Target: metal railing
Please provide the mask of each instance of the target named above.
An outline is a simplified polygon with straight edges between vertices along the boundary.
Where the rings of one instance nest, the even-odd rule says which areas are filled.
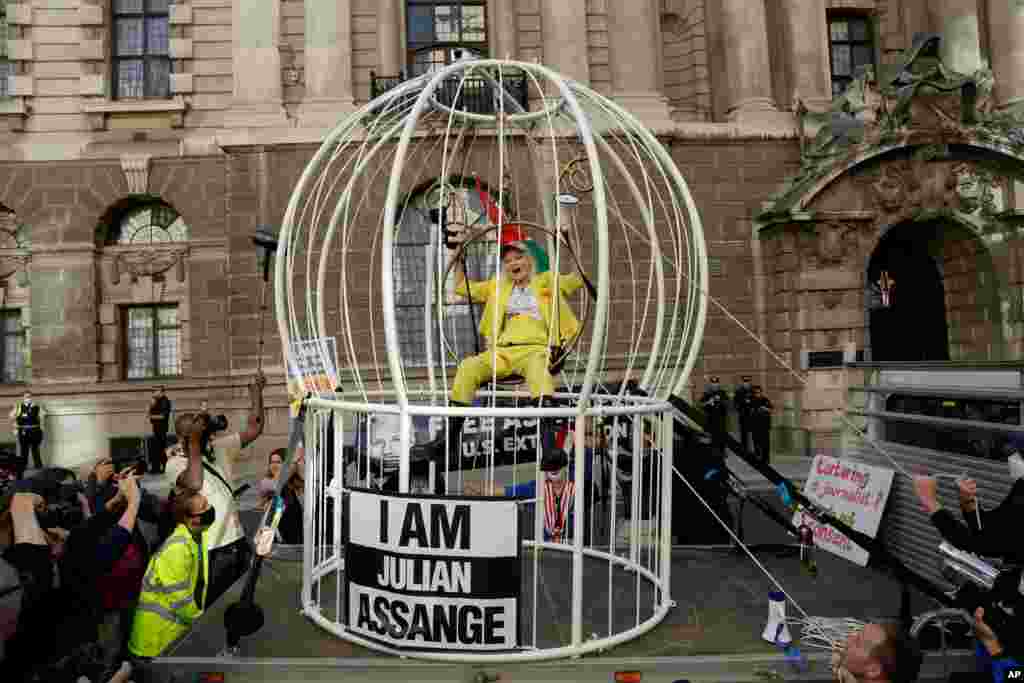
[[[494,114],[500,111],[500,95],[489,79],[481,77],[449,78],[441,84],[436,93],[437,99],[444,105],[454,109],[479,114]],[[503,75],[501,82],[508,95],[524,109],[528,109],[528,85],[526,77],[511,77]],[[376,98],[408,80],[404,72],[394,76],[380,76],[371,71],[371,98]]]

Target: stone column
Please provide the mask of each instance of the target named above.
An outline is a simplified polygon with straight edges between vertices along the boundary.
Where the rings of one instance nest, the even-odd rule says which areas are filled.
[[[393,77],[406,70],[402,46],[402,4],[397,0],[377,0],[378,55],[378,65],[377,76]]]
[[[654,129],[673,127],[667,98],[661,93],[661,62],[659,58],[661,46],[660,14],[654,0],[632,0],[628,2],[607,2],[610,45],[610,66],[614,96],[622,106],[639,117],[643,122]]]
[[[990,25],[989,30],[992,66],[994,72],[996,103],[1002,107],[1016,105],[1024,102],[1024,35],[1024,1],[994,0],[988,7]]]
[[[284,126],[288,124],[282,100],[281,64],[279,48],[280,34],[280,2],[263,0],[232,0],[232,22],[234,87],[232,108],[226,113],[225,122],[226,127],[251,127]]]
[[[335,126],[339,118],[353,109],[352,78],[351,8],[350,0],[305,0],[305,96],[299,111],[300,124],[306,126]]]
[[[982,67],[977,0],[929,0],[929,9],[932,24],[942,36],[941,57],[946,66],[961,74],[973,74]],[[1010,0],[990,2],[990,6],[1011,4]],[[1018,43],[1021,38],[1019,33],[1016,38]]]
[[[518,40],[517,9],[515,0],[492,0],[488,4],[487,9],[489,16],[489,41],[492,46],[490,57],[498,59],[510,59],[514,60],[518,58]]]
[[[827,109],[832,99],[829,53],[828,23],[825,4],[819,0],[779,0],[785,32],[785,43],[787,51],[789,93],[784,104],[789,107],[798,99],[814,112]]]
[[[584,84],[589,83],[588,37],[587,18],[587,0],[541,0],[543,46],[544,64],[565,76]]]
[[[727,118],[732,121],[758,123],[778,123],[789,120],[788,116],[782,117],[774,105],[772,89],[771,69],[767,35],[766,9],[763,0],[720,0],[721,26],[725,52],[726,80],[729,88],[727,111]]]

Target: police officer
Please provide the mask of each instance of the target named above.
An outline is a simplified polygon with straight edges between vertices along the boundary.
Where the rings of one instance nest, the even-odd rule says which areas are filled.
[[[741,437],[740,442],[744,449],[751,450],[750,433],[750,414],[751,380],[751,376],[742,376],[739,384],[734,393],[734,403],[737,413]]]
[[[160,386],[155,389],[149,408],[149,419],[152,427],[153,437],[150,453],[150,471],[154,473],[163,473],[166,466],[166,456],[165,452],[170,416],[172,409],[171,401],[166,397],[164,386]]]
[[[712,446],[716,453],[724,458],[724,436],[726,432],[726,424],[728,412],[728,394],[721,388],[719,377],[712,375],[701,398],[701,405],[707,417],[707,428],[712,440]]]
[[[40,446],[43,440],[43,422],[45,418],[45,412],[40,404],[34,403],[31,391],[26,391],[21,402],[17,403],[9,415],[15,424],[17,431],[20,462],[27,466],[29,451],[32,455],[34,469],[41,469],[43,466],[40,453]]]
[[[752,388],[749,404],[749,416],[751,433],[753,438],[755,456],[767,464],[770,458],[770,439],[772,404],[762,393],[762,387],[755,384]]]

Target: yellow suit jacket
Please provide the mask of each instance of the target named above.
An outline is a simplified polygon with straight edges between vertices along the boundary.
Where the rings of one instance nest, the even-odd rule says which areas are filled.
[[[565,344],[579,332],[580,324],[565,298],[583,286],[583,281],[579,274],[559,275],[558,280],[560,294],[557,300],[552,296],[555,275],[549,271],[532,277],[529,287],[537,298],[545,326],[550,330],[551,320],[557,303],[559,322],[559,335],[558,344]],[[474,282],[464,281],[454,292],[461,297],[471,296],[473,303],[483,302],[485,306],[479,326],[479,332],[490,344],[496,315],[498,320],[497,330],[500,337],[505,318],[507,304],[513,289],[513,285],[510,279],[502,277],[499,290],[497,277],[483,282]]]

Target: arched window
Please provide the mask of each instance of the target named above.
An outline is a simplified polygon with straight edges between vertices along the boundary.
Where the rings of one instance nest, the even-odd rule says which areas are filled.
[[[116,287],[122,282],[122,273],[129,275],[133,284],[141,278],[151,278],[151,294],[120,305],[120,337],[123,341],[123,377],[127,379],[148,379],[179,376],[182,372],[180,302],[174,297],[164,298],[168,288],[168,271],[176,271],[177,288],[185,282],[185,260],[189,230],[183,218],[169,205],[154,199],[139,200],[131,200],[116,207],[109,213],[106,234],[111,270],[111,284]]]
[[[130,246],[139,246],[156,243],[183,242],[188,240],[188,230],[184,221],[173,208],[158,202],[153,202],[130,210],[123,215],[116,229],[114,240],[116,244]]]
[[[411,197],[403,214],[396,237],[394,258],[396,314],[402,356],[408,365],[424,367],[427,363],[425,334],[432,333],[435,362],[450,362],[451,358],[440,349],[439,331],[432,312],[428,322],[427,304],[433,312],[433,283],[437,276],[433,266],[438,261],[434,250],[440,228],[430,211],[439,206],[438,193],[442,191],[442,184],[438,182]],[[458,302],[453,293],[454,278],[449,278],[446,294],[445,336],[459,358],[476,352],[474,321],[479,322],[483,306],[475,304],[472,312],[468,304]],[[478,190],[475,181],[455,179],[443,191],[450,197],[446,219],[451,223],[480,227],[490,224],[483,201],[498,201],[483,189]],[[493,249],[488,249],[488,242],[483,240],[470,247],[466,260],[468,276],[470,280],[484,280],[493,276],[496,263]],[[441,263],[447,263],[448,255],[447,249]],[[504,203],[507,207],[510,203],[506,198]]]

